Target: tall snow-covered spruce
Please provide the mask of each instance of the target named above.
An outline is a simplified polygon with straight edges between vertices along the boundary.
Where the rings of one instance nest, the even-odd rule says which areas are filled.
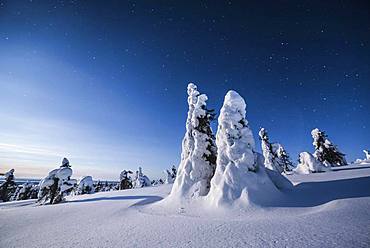
[[[277,151],[277,155],[279,159],[280,162],[279,162],[282,167],[285,173],[286,172],[291,172],[294,168],[294,166],[291,160],[289,155],[286,151],[284,147],[281,145],[280,145]]]
[[[346,165],[347,163],[345,159],[345,154],[341,153],[335,145],[331,143],[324,131],[321,131],[317,128],[316,128],[312,130],[311,134],[313,139],[314,139],[313,144],[315,149],[314,156],[314,157],[327,166],[339,166]]]
[[[217,165],[215,174],[211,181],[211,188],[207,197],[208,202],[216,206],[228,204],[232,204],[238,201],[242,204],[248,204],[252,201],[267,195],[272,192],[278,191],[267,175],[260,157],[255,151],[255,141],[251,130],[245,117],[246,113],[246,104],[243,98],[235,91],[229,91],[226,95],[220,113],[218,120],[218,130],[216,135],[217,153]]]
[[[264,158],[264,163],[265,167],[271,170],[277,171],[277,172],[281,173],[285,170],[280,165],[278,160],[277,151],[280,146],[280,144],[276,143],[271,143],[269,140],[268,134],[265,128],[261,128],[259,132],[259,134],[261,141],[261,145]]]
[[[175,181],[171,192],[170,197],[189,198],[204,196],[209,192],[210,182],[215,170],[217,154],[217,150],[215,144],[215,139],[210,124],[214,117],[213,111],[207,109],[206,105],[207,97],[205,94],[200,94],[195,84],[189,83],[187,88],[189,109],[186,124],[186,132],[182,144],[182,149],[181,160]]]
[[[259,132],[259,134],[261,141],[261,147],[263,152],[264,160],[264,166],[270,170],[276,171],[280,173],[290,171],[293,169],[293,165],[291,161],[290,160],[289,156],[282,145],[278,143],[273,143],[269,141],[269,139],[268,134],[265,128],[261,128]]]

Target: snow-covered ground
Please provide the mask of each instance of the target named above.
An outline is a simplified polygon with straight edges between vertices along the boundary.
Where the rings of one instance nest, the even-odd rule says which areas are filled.
[[[0,203],[0,247],[8,248],[15,247],[140,247],[370,247],[370,164],[347,167],[350,169],[330,172],[288,176],[295,186],[261,205],[244,208],[215,208],[200,201],[178,206],[161,200],[170,193],[172,185],[99,193],[69,197],[65,203],[53,205],[36,206],[33,200]]]

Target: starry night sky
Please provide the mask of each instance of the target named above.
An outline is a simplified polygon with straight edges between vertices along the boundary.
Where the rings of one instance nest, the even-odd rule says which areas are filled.
[[[370,149],[370,4],[366,1],[140,1],[0,1],[0,171],[14,166],[18,175],[39,177],[58,165],[63,156],[69,157],[77,175],[92,174],[94,178],[117,179],[120,170],[142,165],[149,176],[156,177],[163,176],[162,170],[179,162],[187,109],[186,86],[188,82],[195,82],[201,92],[208,94],[208,106],[219,111],[225,94],[230,89],[236,90],[245,98],[247,105],[247,116],[256,138],[260,126],[269,130],[270,139],[284,144],[295,163],[299,152],[313,150],[310,132],[315,127],[325,130],[333,142],[346,154],[349,161],[363,157],[362,149]]]

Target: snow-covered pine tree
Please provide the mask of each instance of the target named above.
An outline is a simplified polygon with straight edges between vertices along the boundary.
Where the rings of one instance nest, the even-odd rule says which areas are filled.
[[[90,194],[95,192],[93,182],[93,180],[91,176],[84,176],[86,177],[82,177],[79,181],[76,189],[75,192],[78,195],[86,194]]]
[[[60,167],[60,168],[52,170],[39,184],[38,202],[41,204],[49,203],[54,204],[61,202],[67,194],[71,192],[77,183],[76,179],[71,179],[72,171],[71,167],[69,163],[68,159],[64,158]]]
[[[98,180],[98,181],[95,185],[94,183],[95,192],[101,192],[103,187],[103,186],[100,180]]]
[[[123,170],[120,174],[120,186],[119,188],[120,190],[129,189],[133,187],[132,180],[129,174],[133,174],[133,172],[129,170]]]
[[[215,144],[215,139],[210,124],[213,120],[215,115],[212,110],[208,110],[206,106],[207,96],[198,92],[196,85],[190,83],[187,88],[189,109],[186,124],[186,132],[183,140],[181,160],[175,181],[170,196],[183,198],[181,197],[189,198],[206,195],[209,191],[210,185],[210,181],[214,173],[215,169],[217,154],[217,150]]]
[[[277,154],[279,161],[280,166],[283,168],[284,172],[288,172],[292,171],[294,167],[292,161],[290,159],[289,155],[286,151],[282,145],[280,145],[277,151]]]
[[[345,154],[341,153],[335,145],[331,143],[324,131],[321,131],[317,128],[316,128],[312,130],[311,134],[313,138],[313,143],[315,150],[314,154],[313,154],[319,161],[323,163],[327,166],[339,166],[346,165],[347,163],[345,158]]]
[[[176,179],[177,171],[177,169],[174,164],[171,169],[171,174],[173,181]]]
[[[270,143],[267,131],[266,132],[265,128],[261,128],[259,132],[259,134],[261,141],[261,145],[263,153],[263,155],[265,159],[264,163],[266,168],[282,173],[285,169],[280,165],[279,160],[277,153],[277,151],[280,146],[280,144],[274,143]]]
[[[167,169],[164,171],[166,175],[165,184],[169,184],[174,182],[172,175],[172,173]]]
[[[243,190],[247,188],[248,183],[253,184],[254,179],[250,180],[251,176],[258,171],[257,156],[254,151],[255,147],[255,141],[251,130],[245,117],[246,113],[246,105],[244,100],[236,91],[229,91],[226,95],[218,120],[218,130],[216,135],[217,153],[218,154],[216,171],[211,183],[211,189],[209,193],[210,201],[217,205],[221,203],[228,203],[232,202],[241,196]]]
[[[146,187],[151,186],[151,182],[149,178],[145,175],[143,174],[142,169],[140,166],[137,172],[136,170],[136,177],[134,181],[134,185],[132,185],[136,188]]]
[[[31,199],[32,188],[32,184],[31,184],[27,182],[25,184],[19,185],[14,195],[13,200],[24,200]]]
[[[10,170],[4,174],[4,178],[5,180],[0,186],[0,200],[4,202],[10,201],[15,192],[17,188],[17,186],[15,182],[14,181],[14,169],[12,169]]]
[[[370,161],[370,151],[365,149],[363,151],[365,154],[365,159],[366,161]]]

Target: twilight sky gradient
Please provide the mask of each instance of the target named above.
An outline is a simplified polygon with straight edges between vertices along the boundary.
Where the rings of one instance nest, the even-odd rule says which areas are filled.
[[[69,157],[76,176],[91,175],[96,179],[117,179],[121,169],[134,169],[141,164],[145,173],[154,178],[164,176],[162,170],[179,162],[187,109],[186,84],[191,81],[197,84],[201,92],[208,94],[210,107],[219,111],[226,91],[233,88],[244,97],[247,103],[247,116],[256,138],[260,126],[268,129],[271,140],[283,143],[295,162],[300,151],[313,151],[310,131],[316,127],[325,130],[331,139],[346,154],[349,161],[363,156],[362,149],[370,148],[370,6],[368,1],[255,1],[178,1],[174,2],[156,1],[0,1],[0,172],[12,167],[16,168],[16,176],[43,177],[51,169],[58,166],[63,156]]]

